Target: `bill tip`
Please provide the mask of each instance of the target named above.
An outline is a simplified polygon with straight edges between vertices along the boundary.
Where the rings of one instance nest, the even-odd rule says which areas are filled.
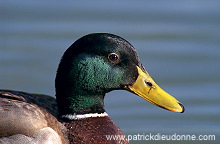
[[[182,112],[180,113],[184,113],[185,109],[183,105],[184,104],[178,103],[181,107],[182,108]]]

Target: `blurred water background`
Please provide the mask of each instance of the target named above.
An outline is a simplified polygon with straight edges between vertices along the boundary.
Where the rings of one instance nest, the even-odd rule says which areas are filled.
[[[151,75],[160,86],[175,97],[184,104],[186,110],[184,114],[170,112],[157,107],[147,102],[141,98],[125,91],[116,91],[106,94],[105,105],[107,111],[111,117],[124,132],[126,135],[149,134],[189,134],[198,136],[203,134],[208,135],[215,135],[215,141],[131,141],[131,143],[220,143],[220,79],[220,1],[216,0],[188,0],[180,1],[172,0],[162,1],[145,0],[135,1],[130,0],[118,1],[104,1],[100,0],[88,1],[83,0],[77,1],[48,1],[40,0],[36,1],[22,0],[17,1],[7,0],[2,0],[0,3],[0,89],[9,89],[46,94],[53,96],[55,95],[54,82],[57,66],[64,51],[77,39],[86,34],[96,32],[107,32],[116,34],[128,40],[137,50],[140,56],[141,61]]]

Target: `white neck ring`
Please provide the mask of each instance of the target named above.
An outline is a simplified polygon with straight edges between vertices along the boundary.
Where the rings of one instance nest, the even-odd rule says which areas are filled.
[[[97,113],[83,114],[70,114],[62,115],[61,118],[66,118],[70,120],[74,120],[87,118],[98,117],[105,117],[109,115],[105,112],[103,113]]]

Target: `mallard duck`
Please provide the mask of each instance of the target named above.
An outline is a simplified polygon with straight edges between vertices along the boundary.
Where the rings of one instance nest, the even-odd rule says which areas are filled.
[[[104,98],[106,93],[115,90],[126,90],[139,96],[153,104],[165,109],[176,112],[184,112],[184,107],[180,102],[160,88],[149,75],[141,63],[137,54],[133,46],[126,40],[114,34],[102,33],[93,33],[82,37],[73,43],[65,52],[58,67],[55,81],[56,95],[56,99],[50,96],[9,90],[0,90],[0,143],[51,143],[55,144],[74,143],[129,143],[127,139],[107,140],[106,135],[124,135],[123,133],[109,117],[104,108]]]

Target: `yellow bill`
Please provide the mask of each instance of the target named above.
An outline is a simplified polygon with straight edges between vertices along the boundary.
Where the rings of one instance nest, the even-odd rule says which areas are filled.
[[[143,98],[153,104],[165,109],[175,112],[179,112],[183,113],[184,111],[184,106],[177,100],[172,96],[159,87],[154,81],[149,74],[144,72],[137,66],[139,76],[138,74],[138,76],[137,80],[132,85],[128,86],[128,89],[132,92]]]

